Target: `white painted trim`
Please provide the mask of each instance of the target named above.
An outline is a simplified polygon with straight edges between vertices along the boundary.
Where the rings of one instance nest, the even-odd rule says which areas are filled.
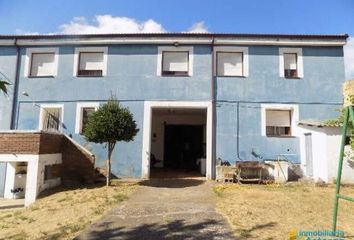
[[[35,53],[54,53],[54,68],[53,75],[54,77],[57,76],[58,70],[59,49],[60,48],[27,48],[26,51],[25,59],[24,72],[24,77],[28,77],[30,74],[31,69],[30,68],[31,63],[32,59],[32,54]]]
[[[193,76],[193,57],[194,53],[193,48],[192,46],[187,47],[185,46],[176,46],[178,47],[172,46],[165,46],[161,47],[158,47],[157,64],[157,69],[156,74],[157,72],[157,76],[161,76],[162,70],[162,52],[165,51],[177,51],[175,52],[182,51],[188,51],[189,55],[189,61],[188,70],[189,68],[188,76]]]
[[[107,65],[108,47],[78,47],[80,48],[75,48],[74,59],[73,74],[76,78],[77,74],[78,67],[79,61],[79,53],[82,52],[103,52],[103,63],[102,76],[106,76],[107,74]]]
[[[89,38],[71,39],[18,39],[16,44],[20,46],[37,46],[60,45],[77,45],[90,44],[94,45],[111,44],[174,44],[176,41],[180,44],[212,44],[212,37],[207,37],[203,39],[199,38],[174,38],[160,39],[152,38],[154,39],[131,38],[93,38],[95,39]],[[252,38],[233,39],[219,38],[214,38],[215,45],[258,45],[291,46],[291,45],[298,46],[343,46],[346,44],[346,40],[336,40],[338,39],[330,40],[314,39],[309,40],[305,39],[275,38],[266,38],[268,39],[260,38],[256,39]],[[2,46],[15,46],[15,40],[1,39],[0,44]]]
[[[97,110],[99,106],[99,103],[95,102],[85,102],[81,103],[77,103],[76,107],[76,111],[75,128],[75,133],[80,134],[82,126],[82,120],[83,114],[82,109],[85,108],[95,108],[95,110]]]
[[[291,128],[291,136],[300,136],[300,130],[298,126],[297,127],[297,123],[299,120],[299,109],[298,105],[294,104],[261,104],[261,134],[262,136],[266,136],[266,110],[290,110],[292,111]]]
[[[207,131],[206,141],[207,139],[206,147],[207,151],[206,156],[206,164],[207,168],[206,171],[206,175],[207,179],[212,179],[214,168],[213,170],[212,157],[212,123],[213,119],[212,112],[212,102],[186,102],[164,101],[144,101],[144,111],[143,134],[142,159],[142,170],[141,177],[145,179],[150,178],[150,164],[151,142],[152,114],[152,109],[157,108],[171,108],[194,109],[207,109],[206,133]]]
[[[243,75],[244,77],[248,77],[249,73],[249,60],[248,47],[231,47],[221,46],[219,47],[215,47],[214,50],[215,54],[213,54],[214,58],[214,63],[215,63],[213,67],[214,68],[214,72],[217,76],[217,65],[216,67],[217,61],[217,52],[242,52],[243,54]],[[237,77],[239,76],[234,76]],[[233,77],[232,75],[231,77]]]
[[[61,131],[63,128],[62,123],[63,125],[64,113],[64,105],[62,104],[40,104],[40,108],[39,123],[39,130],[43,130],[43,124],[44,110],[45,112],[44,108],[61,108],[61,117],[59,125],[59,129],[57,130]]]
[[[279,48],[279,75],[280,77],[284,77],[284,54],[287,53],[293,53],[297,54],[297,58],[298,76],[299,78],[303,78],[304,77],[303,68],[303,53],[302,48]]]

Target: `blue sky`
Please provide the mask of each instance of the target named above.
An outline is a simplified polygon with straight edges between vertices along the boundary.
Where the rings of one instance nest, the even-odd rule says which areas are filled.
[[[245,1],[229,0],[210,1],[206,0],[181,0],[177,1],[163,0],[60,0],[53,1],[44,0],[0,0],[0,34],[16,33],[16,29],[32,32],[53,32],[58,31],[58,26],[69,22],[75,17],[83,16],[90,20],[96,15],[102,15],[123,16],[135,19],[139,21],[144,21],[151,19],[161,24],[168,31],[186,31],[193,23],[203,21],[208,30],[214,32],[274,33],[348,33],[354,35],[354,0],[296,0],[291,1],[281,0],[249,0]]]
[[[169,32],[196,31],[250,33],[277,33],[330,34],[347,33],[354,36],[354,0],[241,0],[181,0],[177,1],[165,0],[37,0],[0,0],[0,34],[53,33],[132,32],[164,31]],[[351,40],[349,45],[346,49],[347,70],[351,72],[347,75],[354,78],[354,40]],[[348,64],[349,58],[353,64]]]

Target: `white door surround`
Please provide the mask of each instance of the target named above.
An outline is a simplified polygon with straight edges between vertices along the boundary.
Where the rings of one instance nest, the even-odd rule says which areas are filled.
[[[212,179],[213,166],[212,161],[212,116],[212,103],[207,101],[199,102],[170,101],[144,101],[144,112],[143,133],[142,156],[142,167],[141,178],[146,179],[150,178],[150,164],[151,142],[152,114],[152,110],[158,108],[168,108],[191,109],[207,109],[206,124],[206,179]]]

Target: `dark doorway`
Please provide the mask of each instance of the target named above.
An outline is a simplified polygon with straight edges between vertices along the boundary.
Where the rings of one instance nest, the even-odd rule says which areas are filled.
[[[203,156],[203,125],[165,125],[164,156],[164,167],[170,168],[191,171],[198,170],[197,159]]]

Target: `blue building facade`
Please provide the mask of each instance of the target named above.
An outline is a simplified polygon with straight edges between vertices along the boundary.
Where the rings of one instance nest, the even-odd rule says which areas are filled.
[[[83,110],[96,109],[113,95],[132,112],[140,130],[132,143],[118,143],[113,155],[112,172],[119,177],[149,177],[151,164],[151,152],[163,159],[164,154],[155,146],[160,134],[153,128],[155,117],[170,119],[167,114],[175,114],[172,122],[180,122],[186,119],[194,119],[186,125],[193,125],[193,120],[204,126],[203,146],[208,178],[214,177],[216,159],[232,162],[245,160],[276,159],[281,155],[295,163],[301,163],[299,136],[303,133],[297,128],[297,121],[304,119],[327,120],[338,116],[336,111],[342,103],[341,87],[344,80],[343,46],[346,41],[347,35],[260,35],[214,34],[120,34],[114,35],[0,36],[0,77],[11,83],[8,96],[0,95],[0,129],[32,130],[44,128],[43,123],[46,113],[43,109],[60,108],[60,126],[58,130],[68,135],[95,154],[97,166],[103,166],[107,151],[104,146],[87,142],[82,135]]]

